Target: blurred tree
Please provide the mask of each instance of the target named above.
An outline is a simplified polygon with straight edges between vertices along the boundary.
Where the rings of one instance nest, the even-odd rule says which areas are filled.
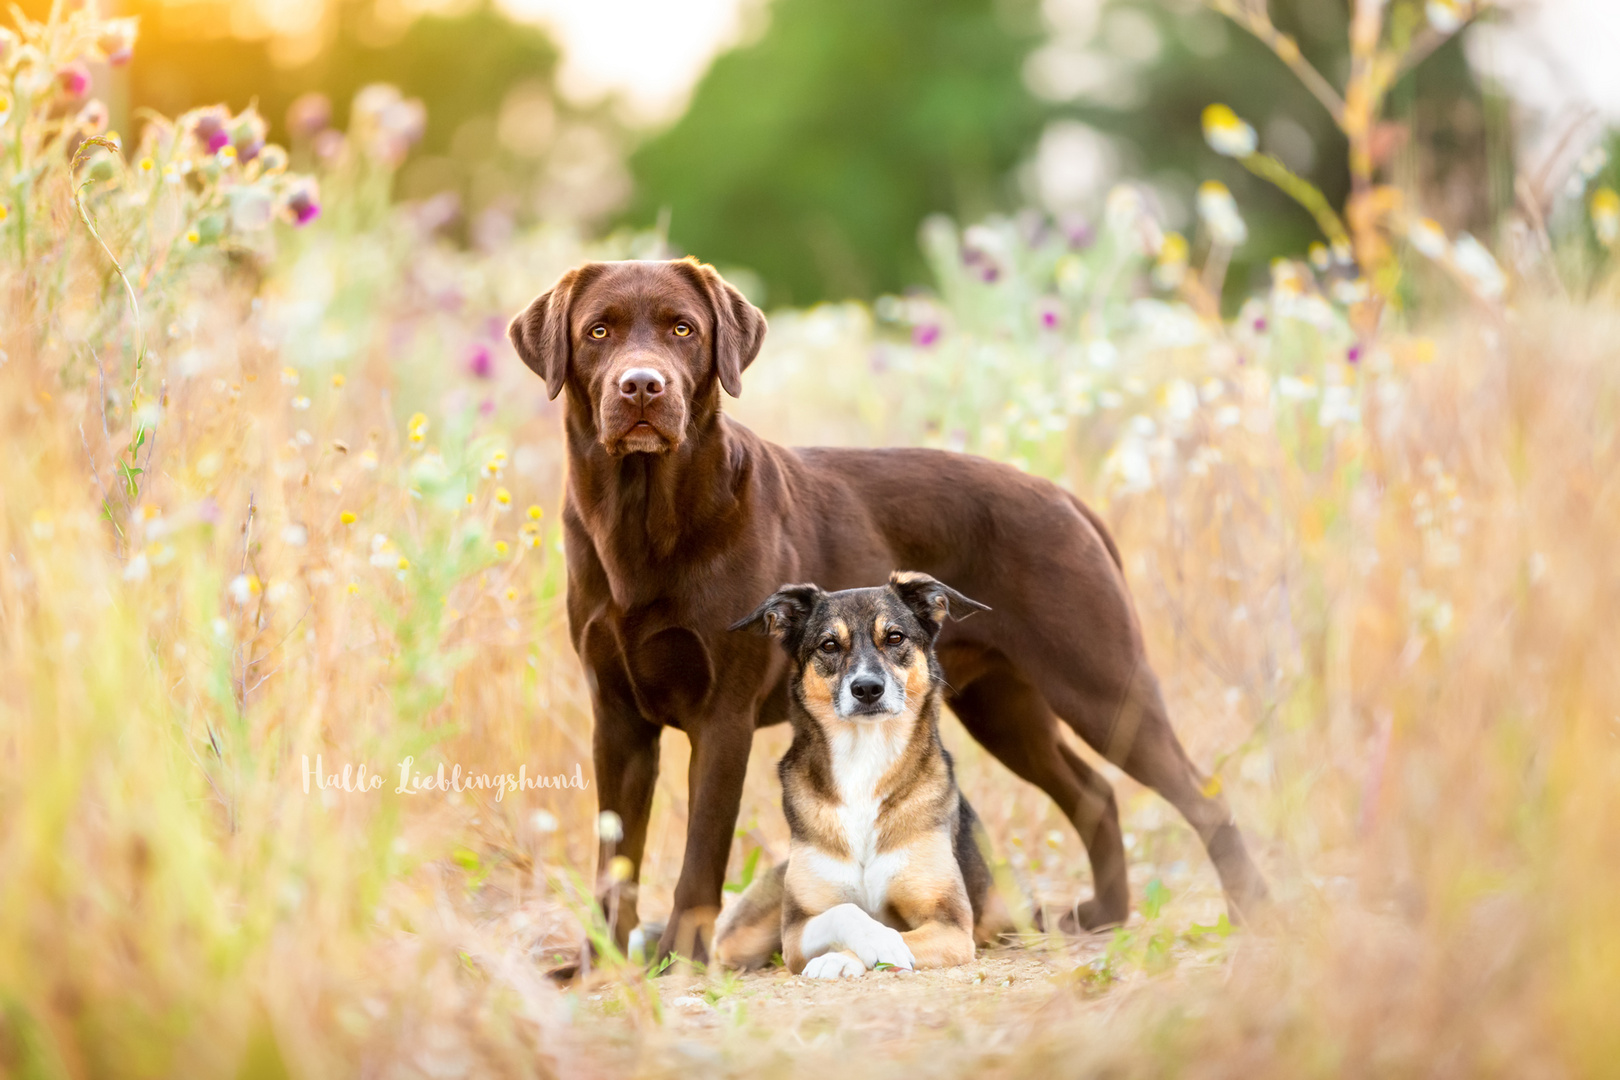
[[[1020,74],[1025,56],[1040,37],[1034,8],[1018,0],[775,0],[768,29],[760,40],[720,57],[697,88],[685,116],[631,155],[635,189],[629,221],[649,225],[667,210],[671,243],[708,261],[746,266],[763,278],[771,304],[796,304],[894,290],[927,279],[917,242],[917,225],[930,213],[944,211],[972,218],[1017,202],[1008,174],[1034,143],[1046,111],[1023,86]]]

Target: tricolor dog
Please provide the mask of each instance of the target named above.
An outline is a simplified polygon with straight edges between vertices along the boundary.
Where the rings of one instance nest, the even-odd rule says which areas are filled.
[[[779,767],[791,843],[787,860],[753,885],[721,917],[716,930],[716,958],[725,966],[761,967],[779,950],[791,971],[815,978],[858,976],[881,963],[905,969],[952,966],[973,960],[975,948],[1009,926],[979,845],[977,817],[955,783],[951,759],[938,737],[943,678],[933,647],[945,620],[989,609],[924,574],[894,573],[886,586],[829,593],[812,584],[785,586],[732,628],[759,631],[777,639],[789,657],[792,743]]]

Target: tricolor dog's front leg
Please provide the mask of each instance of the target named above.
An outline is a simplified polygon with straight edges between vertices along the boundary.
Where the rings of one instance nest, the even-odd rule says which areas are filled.
[[[901,935],[918,969],[955,966],[971,962],[976,956],[972,910],[960,868],[946,834],[933,834],[910,850],[905,870],[891,882],[887,902],[901,923],[912,928]]]
[[[899,932],[879,922],[859,906],[844,899],[845,892],[827,878],[812,871],[809,864],[817,859],[797,844],[789,860],[782,906],[782,944],[784,961],[792,972],[814,978],[856,977],[881,963],[907,969],[914,967],[912,955]]]

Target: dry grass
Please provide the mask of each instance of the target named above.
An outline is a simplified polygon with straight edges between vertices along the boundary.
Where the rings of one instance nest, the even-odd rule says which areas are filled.
[[[969,280],[952,230],[940,231],[942,299],[781,314],[733,412],[779,441],[959,445],[1053,476],[1090,500],[1113,523],[1178,729],[1196,760],[1218,774],[1278,895],[1276,923],[1228,936],[1208,860],[1166,804],[1118,776],[1139,913],[1124,933],[1076,942],[1032,940],[961,969],[816,987],[786,976],[618,970],[568,990],[543,975],[581,943],[596,841],[590,790],[396,794],[399,764],[590,778],[590,723],[581,674],[562,625],[558,411],[499,341],[501,319],[578,258],[647,253],[638,238],[592,247],[545,232],[476,258],[452,253],[328,177],[329,225],[261,235],[259,258],[179,246],[191,209],[122,215],[133,181],[113,179],[91,206],[130,271],[151,351],[141,368],[122,285],[76,219],[64,160],[11,219],[0,280],[0,1074],[22,1076],[867,1075],[1598,1076],[1620,1057],[1620,922],[1612,899],[1620,888],[1620,441],[1620,314],[1606,301],[1518,301],[1365,338],[1353,367],[1344,310],[1282,288],[1224,325],[1175,302],[1135,302],[1143,264],[1128,221],[1086,252],[1020,248],[998,285]],[[962,781],[1015,879],[1042,899],[1066,903],[1089,889],[1083,850],[1044,796],[1012,778],[949,725]],[[644,874],[643,913],[667,911],[684,841],[685,740],[668,733]],[[773,770],[787,732],[757,738],[732,865],[786,850]],[[378,791],[304,790],[316,756],[327,774],[365,762]],[[468,375],[465,358],[493,347],[493,375]]]

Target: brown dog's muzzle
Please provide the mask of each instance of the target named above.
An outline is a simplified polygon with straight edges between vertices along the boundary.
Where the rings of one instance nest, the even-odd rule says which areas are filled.
[[[670,369],[673,365],[644,354],[627,358],[605,382],[601,389],[599,427],[603,446],[612,454],[669,452],[681,443],[687,419],[684,396]]]

